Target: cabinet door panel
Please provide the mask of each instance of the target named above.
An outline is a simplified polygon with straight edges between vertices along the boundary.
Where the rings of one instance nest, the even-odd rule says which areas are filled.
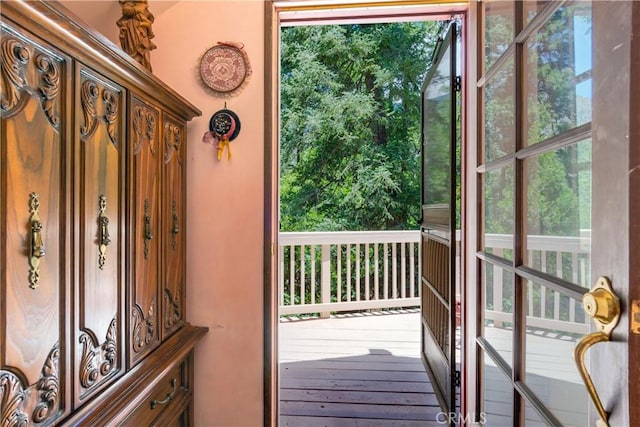
[[[163,301],[163,340],[183,324],[185,316],[185,210],[186,203],[185,196],[186,137],[184,126],[177,120],[165,113],[163,123],[163,138],[164,142],[163,169],[164,186],[163,211],[163,249],[164,258],[162,264],[164,272]]]
[[[120,236],[124,234],[122,220],[124,209],[122,193],[124,148],[123,123],[124,96],[121,88],[88,69],[82,68],[79,73],[77,93],[79,144],[77,152],[78,164],[76,181],[77,231],[80,268],[76,294],[77,327],[74,334],[76,349],[76,402],[80,403],[99,390],[122,371],[122,343],[120,331],[122,317],[123,279],[122,256],[123,246]]]
[[[1,95],[0,196],[0,398],[2,421],[11,419],[31,424],[49,422],[69,411],[65,373],[68,369],[65,335],[66,327],[64,305],[70,272],[63,262],[69,257],[68,220],[67,212],[69,200],[66,196],[69,176],[65,172],[69,153],[66,145],[69,129],[64,125],[69,119],[65,82],[70,80],[69,61],[49,47],[3,25],[0,50],[2,58]]]
[[[159,130],[159,109],[132,96],[130,125],[131,145],[131,169],[132,215],[131,222],[134,226],[132,248],[134,249],[133,282],[130,289],[129,326],[129,364],[133,365],[159,345],[159,320],[160,316],[159,297],[159,286],[160,228],[160,172],[159,165],[161,152]]]

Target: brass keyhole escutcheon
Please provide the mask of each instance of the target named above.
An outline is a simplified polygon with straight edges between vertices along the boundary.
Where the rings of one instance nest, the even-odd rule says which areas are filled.
[[[574,349],[573,355],[579,372],[584,382],[588,392],[601,418],[598,425],[609,426],[608,421],[609,416],[604,407],[592,380],[585,363],[585,354],[590,347],[600,342],[605,342],[610,341],[612,332],[619,322],[621,311],[620,303],[619,299],[613,290],[609,281],[606,277],[600,277],[593,289],[583,296],[583,307],[585,312],[596,324],[598,331],[584,336],[578,343]]]

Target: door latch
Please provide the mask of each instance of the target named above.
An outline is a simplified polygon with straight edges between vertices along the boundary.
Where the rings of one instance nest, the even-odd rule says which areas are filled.
[[[632,300],[631,307],[631,332],[634,334],[640,335],[640,300]]]
[[[584,382],[588,392],[601,418],[597,425],[609,427],[608,419],[609,415],[604,408],[585,363],[584,357],[587,350],[592,346],[600,342],[610,341],[612,332],[619,322],[621,311],[620,302],[618,296],[614,293],[609,280],[605,277],[600,277],[593,289],[583,296],[583,304],[585,312],[596,324],[598,331],[584,336],[578,343],[574,349],[573,354],[578,370]]]

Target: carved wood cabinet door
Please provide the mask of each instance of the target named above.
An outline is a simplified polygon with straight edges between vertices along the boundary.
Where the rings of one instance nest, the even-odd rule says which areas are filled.
[[[162,148],[160,142],[160,113],[157,107],[132,95],[131,100],[130,133],[130,165],[131,217],[130,222],[134,228],[130,234],[133,251],[131,283],[129,290],[128,324],[129,344],[129,365],[133,366],[160,344],[160,303],[159,286],[160,234],[160,163]]]
[[[79,255],[76,259],[78,271],[75,293],[75,326],[73,334],[76,370],[74,377],[76,406],[81,404],[123,372],[123,352],[122,327],[124,295],[124,243],[121,238],[124,234],[124,166],[126,143],[124,136],[125,95],[122,88],[86,67],[78,66],[76,77],[76,129],[75,208],[74,229]]]
[[[163,113],[163,223],[164,233],[162,270],[164,274],[163,283],[163,321],[162,336],[163,340],[177,329],[184,323],[185,315],[185,258],[186,254],[185,241],[185,217],[186,195],[184,191],[186,179],[186,138],[184,126],[180,121],[165,113]]]
[[[0,126],[1,131],[0,161],[0,301],[0,425],[49,424],[70,411],[68,385],[64,377],[70,366],[66,363],[69,343],[64,339],[67,326],[64,306],[69,295],[65,286],[70,279],[70,272],[65,263],[70,253],[69,224],[70,199],[66,196],[70,177],[65,171],[70,155],[68,121],[70,110],[66,100],[70,88],[65,83],[70,80],[70,60],[42,41],[28,34],[14,32],[12,28],[2,23],[0,43],[1,65]]]

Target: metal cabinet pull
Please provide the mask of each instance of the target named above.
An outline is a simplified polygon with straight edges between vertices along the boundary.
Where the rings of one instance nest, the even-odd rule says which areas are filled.
[[[176,386],[177,382],[175,378],[170,381],[171,386],[171,390],[170,391],[163,400],[152,400],[151,403],[151,408],[152,410],[156,408],[156,406],[161,405],[167,404],[169,402],[175,397],[175,394],[177,390]]]
[[[601,418],[597,425],[609,427],[608,419],[609,415],[604,408],[590,375],[587,369],[584,358],[585,354],[590,347],[600,342],[610,341],[612,332],[619,322],[621,310],[619,299],[613,290],[609,281],[606,277],[600,277],[593,289],[583,296],[583,305],[586,314],[594,320],[598,330],[583,337],[578,343],[574,349],[573,354],[578,370],[584,382],[588,392]]]
[[[104,267],[106,262],[106,251],[107,247],[111,244],[108,228],[109,220],[106,214],[106,196],[100,194],[99,201],[99,215],[98,219],[99,229],[99,256],[98,265],[101,270],[105,268]]]
[[[152,240],[154,237],[153,232],[152,234],[151,218],[149,215],[145,215],[144,219],[145,221],[145,227],[144,231],[145,239],[148,240]]]
[[[43,225],[40,220],[38,212],[40,204],[38,194],[34,192],[30,194],[29,205],[30,217],[29,221],[30,225],[29,252],[29,263],[30,267],[29,274],[29,287],[32,289],[37,289],[40,278],[39,267],[40,258],[44,257],[46,253],[42,233]]]
[[[152,221],[149,211],[150,207],[150,203],[147,198],[144,202],[144,258],[148,260],[149,254],[149,243],[154,237],[152,229],[152,225],[151,221]]]
[[[173,222],[171,232],[171,244],[172,250],[176,251],[177,245],[177,236],[180,230],[179,225],[179,218],[177,210],[177,203],[174,199],[172,202],[172,214]]]
[[[179,232],[179,219],[177,213],[174,212],[173,215],[173,223],[172,234],[177,235]]]

